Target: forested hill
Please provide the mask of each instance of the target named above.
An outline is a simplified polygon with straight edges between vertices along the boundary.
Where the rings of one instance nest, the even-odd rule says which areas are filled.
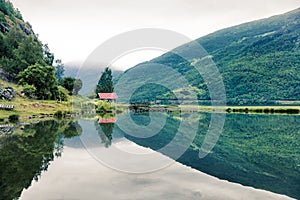
[[[32,29],[31,25],[23,20],[22,16],[18,9],[15,9],[11,3],[7,0],[0,0],[0,56],[1,54],[0,63],[1,71],[2,75],[1,78],[5,78],[11,81],[15,81],[18,79],[17,76],[20,72],[26,69],[29,65],[39,64],[44,66],[48,65],[52,65],[54,56],[50,51],[47,45],[42,44],[42,42],[38,40],[37,36]]]
[[[48,45],[42,43],[32,29],[31,25],[27,22],[24,21],[22,16],[18,9],[14,8],[12,4],[9,0],[0,0],[0,81],[7,83],[18,83],[18,85],[22,85],[22,92],[29,98],[49,100],[67,100],[68,94],[72,94],[75,83],[77,84],[75,94],[76,94],[81,87],[82,83],[74,78],[68,77],[63,78],[63,63],[57,59],[53,67],[54,59],[54,54],[50,52]],[[0,89],[3,87],[1,83]]]
[[[276,16],[266,19],[259,20],[228,28],[221,30],[195,40],[201,44],[212,57],[223,77],[226,90],[227,99],[229,104],[249,105],[260,104],[272,104],[279,100],[300,100],[300,8],[285,14]],[[201,78],[195,78],[194,73],[191,73],[192,68],[190,64],[186,62],[177,55],[170,52],[150,61],[150,63],[158,63],[167,65],[177,70],[187,77],[191,85],[206,92],[199,93],[199,99],[205,99],[209,100],[209,93],[206,86]],[[149,90],[144,87],[142,92],[137,92],[133,98],[137,100],[144,98],[154,99],[153,94],[162,96],[162,91],[155,91],[152,85]],[[193,49],[187,44],[180,47],[180,50],[188,53],[193,54]],[[175,85],[177,80],[173,80]]]

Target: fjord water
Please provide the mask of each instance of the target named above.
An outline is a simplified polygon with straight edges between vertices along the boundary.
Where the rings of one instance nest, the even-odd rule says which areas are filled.
[[[96,196],[106,195],[105,191],[117,192],[121,188],[115,188],[115,184],[125,181],[115,174],[124,174],[123,179],[129,179],[133,176],[122,172],[108,173],[111,169],[107,166],[101,169],[103,173],[97,177],[94,172],[98,168],[94,165],[104,165],[96,160],[94,156],[81,156],[88,155],[86,146],[82,142],[81,135],[86,134],[95,138],[93,146],[101,148],[103,153],[114,153],[110,150],[115,146],[120,146],[119,141],[127,140],[132,142],[125,142],[121,144],[129,147],[132,143],[158,151],[173,140],[183,118],[199,121],[197,133],[191,145],[177,161],[185,165],[215,177],[248,186],[269,191],[298,199],[300,198],[300,117],[291,115],[237,115],[233,114],[227,115],[224,129],[212,151],[204,159],[199,159],[199,150],[204,139],[210,122],[210,114],[200,113],[198,119],[194,119],[192,114],[186,114],[165,114],[167,118],[164,126],[159,132],[151,137],[145,138],[137,137],[119,128],[117,124],[100,124],[96,121],[81,120],[75,121],[66,120],[46,121],[23,127],[16,127],[0,136],[0,168],[1,184],[0,199],[15,199],[21,197],[21,199],[62,199],[70,194],[80,199],[80,194],[85,193]],[[135,123],[145,126],[151,122],[148,114],[130,114]],[[131,191],[134,187],[145,186],[145,176],[136,174],[134,185],[126,184],[127,190]],[[104,180],[107,175],[114,183],[103,183],[98,190],[91,190]],[[161,179],[155,178],[159,172],[154,172],[149,174],[154,185]],[[144,188],[145,193],[140,194],[147,199],[152,194]],[[71,182],[78,182],[79,188],[70,188]],[[199,199],[200,193],[191,193],[195,199]],[[58,187],[62,189],[63,193],[54,193]],[[175,190],[169,188],[170,192],[177,194]],[[171,175],[176,177],[176,172]]]
[[[198,170],[222,179],[248,186],[287,195],[299,199],[300,193],[300,116],[284,115],[227,115],[225,125],[217,143],[211,152],[204,159],[199,159],[199,151],[206,134],[210,121],[210,114],[201,114],[197,135],[190,147],[177,161]],[[140,139],[128,136],[128,138],[138,144],[144,146],[157,150],[168,143],[176,133],[176,123],[178,127],[178,121],[171,118],[169,122],[171,126],[164,126],[168,129],[162,131],[154,137],[146,139]],[[136,121],[144,121],[148,118],[144,115],[137,118]]]

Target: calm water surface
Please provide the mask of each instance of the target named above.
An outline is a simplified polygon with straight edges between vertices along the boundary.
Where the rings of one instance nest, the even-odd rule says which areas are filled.
[[[140,154],[135,146],[142,146],[166,154],[169,158],[175,157],[173,152],[165,152],[160,150],[176,138],[177,131],[183,118],[192,121],[199,121],[198,127],[191,127],[197,133],[188,149],[177,160],[178,162],[215,177],[232,182],[288,196],[293,198],[300,199],[300,116],[252,115],[227,115],[224,129],[212,151],[204,159],[199,159],[198,155],[210,122],[210,114],[198,114],[196,120],[192,114],[163,114],[166,119],[164,125],[160,127],[159,118],[152,128],[160,128],[159,131],[150,137],[137,137],[141,132],[129,124],[126,130],[120,128],[118,124],[108,123],[99,124],[98,121],[81,120],[73,121],[68,120],[48,121],[23,127],[19,126],[12,128],[1,128],[0,143],[0,199],[10,200],[19,198],[24,199],[65,199],[64,195],[71,193],[78,199],[82,199],[79,194],[92,194],[96,192],[92,188],[103,187],[96,191],[105,197],[107,191],[118,192],[114,185],[114,181],[124,183],[123,187],[128,187],[128,192],[134,192],[133,187],[124,182],[133,175],[124,173],[123,179],[115,174],[123,172],[107,173],[112,168],[123,162],[121,157],[116,149],[123,150],[135,154]],[[132,121],[144,127],[152,123],[148,114],[137,114],[131,113]],[[143,188],[149,186],[149,179],[143,179],[143,175],[133,177],[136,184]],[[163,160],[157,157],[150,163],[157,164],[154,160],[161,163],[165,161],[169,164],[171,159],[167,158]],[[100,177],[95,177],[96,170],[100,170],[95,165],[104,165]],[[191,192],[187,194],[201,200],[201,193]],[[53,196],[57,187],[63,188],[64,194],[58,193]],[[129,156],[123,166],[132,168]],[[69,188],[72,182],[78,182],[78,188]],[[165,195],[165,199],[171,198],[176,192]],[[111,182],[99,185],[103,180],[112,180]],[[138,165],[146,164],[139,161],[135,166],[138,171]],[[150,195],[146,192],[140,195],[146,197]],[[101,159],[109,160],[105,163],[101,163]],[[171,187],[166,183],[165,188]],[[155,181],[154,174],[151,180]],[[46,183],[47,187],[41,187]],[[185,136],[187,133],[180,133]],[[37,196],[41,194],[45,196]]]

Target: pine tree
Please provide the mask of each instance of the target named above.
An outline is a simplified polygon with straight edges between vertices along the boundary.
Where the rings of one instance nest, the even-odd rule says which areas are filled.
[[[103,73],[102,71],[102,74],[100,78],[96,87],[96,91],[95,89],[96,94],[101,93],[112,93],[114,89],[112,79],[112,73],[111,68],[110,70],[107,66],[107,69],[106,67]]]

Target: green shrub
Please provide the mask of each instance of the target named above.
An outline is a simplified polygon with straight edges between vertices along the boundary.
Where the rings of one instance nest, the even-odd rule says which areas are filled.
[[[35,92],[36,94],[36,88],[35,86],[26,84],[23,88],[24,94],[29,98],[35,98],[36,96]]]
[[[57,117],[61,118],[63,116],[63,112],[60,110],[57,111],[53,114]]]
[[[112,103],[104,101],[99,100],[99,101],[96,105],[96,112],[107,112],[112,110]]]
[[[61,86],[58,87],[59,92],[59,96],[58,100],[63,101],[68,101],[69,96],[68,93],[69,93],[68,90]]]
[[[11,115],[9,117],[9,121],[11,122],[15,122],[19,121],[19,118],[20,116],[16,114]]]

